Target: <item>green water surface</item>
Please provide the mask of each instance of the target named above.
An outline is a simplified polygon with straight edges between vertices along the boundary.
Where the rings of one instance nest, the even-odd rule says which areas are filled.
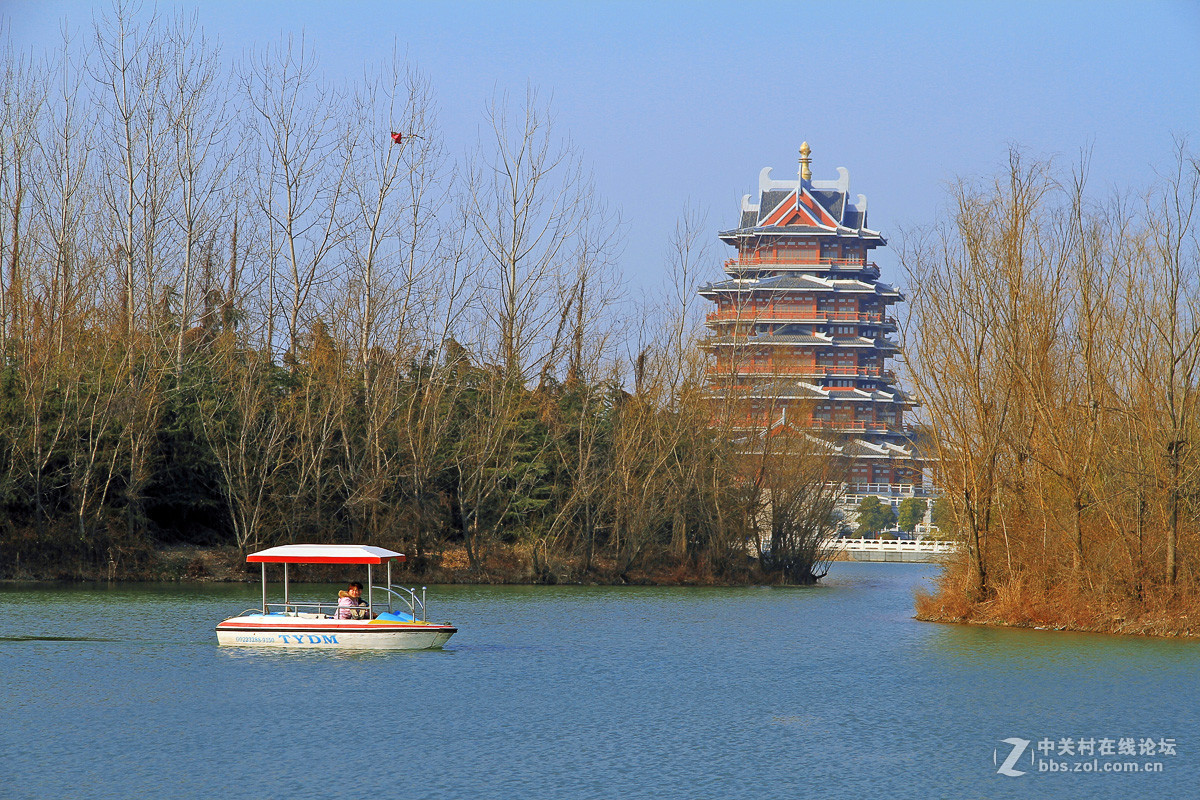
[[[262,650],[217,647],[213,627],[220,619],[261,601],[258,585],[0,585],[0,797],[7,798],[775,798],[1104,798],[1200,797],[1200,643],[926,624],[911,620],[913,591],[936,572],[931,565],[838,563],[824,586],[810,588],[430,587],[431,619],[450,620],[461,630],[443,651],[398,653]],[[1131,739],[1156,742],[1153,755],[1059,756],[1059,741]],[[1013,748],[1007,738],[1030,741],[1009,777],[997,771]],[[338,587],[312,586],[293,593],[330,600]],[[1133,773],[1101,771],[1117,761],[1162,771]],[[1090,764],[1096,771],[1049,771],[1048,762]],[[1157,750],[1172,739],[1174,755]]]

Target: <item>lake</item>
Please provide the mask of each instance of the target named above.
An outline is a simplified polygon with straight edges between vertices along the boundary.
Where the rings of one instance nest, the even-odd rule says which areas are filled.
[[[213,628],[218,620],[261,602],[259,585],[0,585],[0,798],[176,798],[862,798],[1189,797],[1200,782],[1200,643],[929,624],[911,620],[913,592],[937,572],[935,565],[836,563],[824,586],[806,588],[430,587],[430,618],[455,622],[460,630],[443,651],[363,653],[218,648]],[[293,586],[293,598],[334,598],[335,586]]]

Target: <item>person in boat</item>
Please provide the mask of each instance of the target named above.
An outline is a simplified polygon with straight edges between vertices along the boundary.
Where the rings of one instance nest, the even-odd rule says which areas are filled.
[[[347,589],[339,592],[338,608],[336,618],[341,619],[357,620],[368,619],[370,614],[367,601],[362,598],[362,584],[357,582],[351,582]]]

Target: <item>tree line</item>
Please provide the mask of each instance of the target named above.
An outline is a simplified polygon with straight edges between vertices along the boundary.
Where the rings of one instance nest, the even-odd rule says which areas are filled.
[[[767,511],[769,470],[708,425],[712,412],[695,343],[698,315],[692,287],[707,258],[700,219],[685,213],[671,240],[672,285],[663,297],[636,303],[624,298],[614,262],[620,246],[620,217],[600,201],[578,151],[553,129],[550,108],[532,88],[519,97],[497,94],[485,109],[475,150],[454,158],[439,132],[435,91],[425,74],[396,55],[345,86],[327,80],[309,43],[290,36],[229,63],[192,16],[151,16],[119,3],[79,40],[67,38],[46,58],[6,52],[0,137],[0,570],[9,575],[142,575],[164,542],[235,546],[243,551],[286,541],[364,541],[396,546],[421,570],[455,547],[481,577],[518,554],[530,579],[623,579],[637,571],[730,580],[746,574],[746,541]],[[796,525],[816,535],[799,506],[775,554],[785,579],[812,580],[812,569],[785,556]]]
[[[925,606],[932,616],[992,615],[1008,621],[1101,626],[1153,608],[1176,607],[1195,594],[1200,567],[1197,538],[1200,509],[1200,274],[1195,216],[1200,181],[1200,164],[1182,140],[1174,162],[1153,186],[1139,193],[1111,189],[1098,201],[1088,190],[1089,157],[1070,170],[1012,150],[1007,170],[990,180],[962,181],[954,188],[950,219],[907,240],[902,258],[911,291],[905,344],[906,364],[923,405],[941,498],[934,510],[940,524],[953,529],[965,547]]]

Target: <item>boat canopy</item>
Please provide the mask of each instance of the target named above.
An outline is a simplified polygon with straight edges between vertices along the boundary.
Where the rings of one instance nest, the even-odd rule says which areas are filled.
[[[358,564],[378,564],[393,561],[405,561],[405,556],[400,553],[375,546],[355,545],[292,544],[274,547],[247,555],[247,562],[254,563]]]

